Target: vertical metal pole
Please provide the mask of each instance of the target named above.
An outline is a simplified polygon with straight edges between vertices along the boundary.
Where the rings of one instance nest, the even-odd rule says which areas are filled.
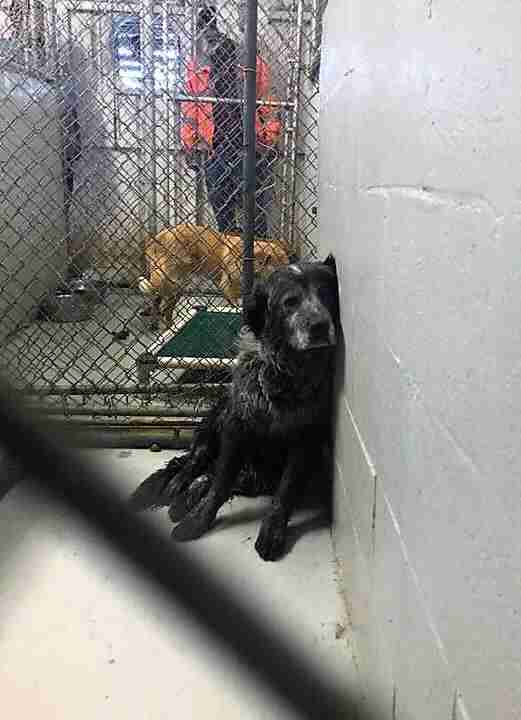
[[[171,120],[170,115],[170,69],[169,46],[169,6],[168,1],[164,0],[162,4],[162,37],[163,65],[165,81],[165,85],[161,93],[161,97],[164,103],[166,118],[166,135],[165,139],[166,149],[166,176],[164,177],[165,185],[166,209],[166,223],[169,228],[171,223],[170,180],[170,149],[171,141],[170,124]]]
[[[58,89],[60,82],[60,74],[59,56],[57,36],[57,13],[56,0],[50,0],[49,10],[50,12],[50,41],[51,69],[53,80]]]
[[[46,63],[45,44],[44,40],[45,36],[44,7],[40,0],[33,0],[32,6],[35,46],[35,54],[34,56],[37,67],[43,68]]]
[[[196,171],[195,188],[195,221],[196,225],[202,225],[203,221],[204,178],[204,156],[200,153],[200,160]],[[192,60],[197,56],[199,49],[199,40],[197,30],[198,0],[193,0],[192,7],[191,23],[192,43]]]
[[[119,143],[119,129],[120,125],[119,120],[120,116],[119,93],[118,61],[114,58],[113,46],[114,48],[114,3],[111,3],[110,10],[110,46],[111,50],[110,55],[110,64],[112,79],[112,86],[111,90],[112,94],[112,136],[114,151],[114,157]]]
[[[292,172],[291,195],[291,207],[290,224],[289,245],[291,252],[300,257],[300,247],[296,247],[295,238],[296,208],[297,178],[297,171],[298,153],[300,142],[299,134],[301,118],[301,108],[300,104],[303,58],[303,37],[304,15],[304,0],[298,0],[297,19],[296,75],[293,100],[294,106],[293,140],[291,162]]]
[[[71,211],[72,205],[72,194],[68,186],[64,187],[65,195],[65,223],[66,245],[66,251],[68,267],[68,272],[74,274],[73,264],[74,250],[72,236]],[[66,82],[67,91],[70,91],[70,82],[78,83],[78,79],[75,78],[74,72],[73,39],[73,25],[72,12],[69,8],[67,12],[67,64],[66,68],[69,78],[60,78],[60,83]],[[65,146],[67,139],[62,127],[62,135]],[[76,97],[79,97],[77,92]],[[71,172],[71,167],[68,171]]]
[[[34,18],[33,11],[33,4],[32,0],[28,0],[25,7],[27,15],[24,19],[24,39],[23,43],[26,50],[26,62],[25,69],[29,68],[32,71],[35,66],[35,45],[34,40],[35,36],[33,18]]]
[[[295,137],[295,128],[296,118],[294,105],[295,97],[295,81],[297,74],[297,62],[296,53],[290,59],[290,70],[287,81],[286,95],[287,99],[291,104],[287,112],[283,146],[281,204],[280,235],[286,246],[290,247],[290,208],[291,198],[290,191],[292,184],[292,160]],[[292,24],[297,14],[297,0],[293,0],[288,31],[290,38],[290,46],[293,51],[294,35],[297,26]]]
[[[95,15],[89,19],[90,50],[89,50],[91,70],[90,71],[95,80],[96,85],[95,90],[100,93],[103,73],[101,65],[98,62],[98,53],[100,49],[100,44],[99,40],[101,31],[101,15]],[[104,97],[103,93],[100,97]]]
[[[57,7],[56,0],[51,0],[49,8],[50,12],[50,47],[52,74],[54,86],[62,115],[59,121],[59,125],[62,160],[63,209],[64,235],[64,243],[68,266],[70,264],[72,256],[72,244],[70,220],[70,207],[71,199],[66,180],[65,150],[67,139],[64,129],[63,118],[64,104],[63,79],[60,64],[60,57],[58,43]],[[67,19],[70,20],[70,9],[67,14]]]
[[[244,131],[244,145],[245,151],[243,169],[244,178],[243,189],[244,226],[242,240],[243,246],[242,295],[244,300],[251,292],[253,283],[254,271],[255,196],[256,192],[256,76],[258,4],[257,0],[247,0],[247,10],[245,44],[245,66],[243,123]]]
[[[141,16],[141,32],[140,32],[143,73],[145,133],[144,141],[146,149],[147,167],[145,178],[149,189],[147,195],[147,231],[150,236],[157,236],[157,125],[155,74],[155,63],[154,48],[155,44],[154,29],[154,0],[146,0],[145,11]]]
[[[73,24],[72,11],[69,9],[67,9],[66,20],[67,18],[67,58],[69,70],[71,72],[75,71],[74,53],[74,49],[73,38],[74,34],[73,29]]]
[[[190,23],[191,43],[191,58],[194,59],[197,53],[197,22],[198,4],[198,0],[192,0],[191,11]]]
[[[318,38],[319,16],[319,8],[321,4],[321,0],[312,0],[311,5],[311,30],[310,32],[311,40],[309,44],[310,48],[309,57],[309,65],[313,61],[316,51],[318,47]]]
[[[196,172],[196,189],[195,212],[195,223],[199,226],[203,224],[203,215],[204,205],[203,201],[204,197],[204,156],[201,152],[199,155],[199,161]]]
[[[180,184],[179,176],[182,170],[180,163],[182,162],[181,145],[178,128],[181,128],[181,115],[180,104],[172,98],[173,105],[174,131],[173,135],[174,151],[174,224],[177,225],[179,221],[179,209],[181,202],[181,198],[184,193],[184,187],[180,193]],[[182,62],[183,52],[179,32],[176,27],[177,42],[176,44],[177,52],[175,70],[175,98],[180,93],[184,91],[184,87],[182,67]],[[185,15],[178,15],[177,22],[184,21]]]

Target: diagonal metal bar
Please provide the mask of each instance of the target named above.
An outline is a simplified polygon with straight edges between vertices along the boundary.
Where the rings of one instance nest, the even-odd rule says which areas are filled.
[[[131,514],[112,488],[109,480],[91,469],[66,447],[72,436],[70,429],[66,434],[53,434],[23,412],[15,394],[3,382],[0,386],[0,425],[2,429],[2,442],[9,457],[17,462],[20,468],[44,488],[54,500],[67,506],[78,514],[109,543],[117,548],[155,585],[167,592],[228,649],[240,655],[253,673],[282,698],[303,718],[311,720],[360,719],[355,702],[325,677],[317,673],[302,656],[281,639],[278,632],[257,619],[229,591],[216,576],[200,569],[197,563],[164,539],[146,517]],[[367,720],[376,720],[368,712],[364,715]]]

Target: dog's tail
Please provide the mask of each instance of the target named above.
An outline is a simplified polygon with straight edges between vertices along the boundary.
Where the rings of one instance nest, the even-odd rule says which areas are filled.
[[[152,509],[156,509],[170,505],[171,501],[168,490],[171,481],[185,466],[189,456],[189,452],[184,455],[175,457],[164,467],[152,474],[137,487],[130,497],[128,501],[129,508],[136,512]]]

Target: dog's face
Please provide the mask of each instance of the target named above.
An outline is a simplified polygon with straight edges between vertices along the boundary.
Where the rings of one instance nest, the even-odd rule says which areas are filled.
[[[334,259],[330,256],[322,263],[305,263],[276,269],[267,280],[257,283],[245,306],[246,321],[256,336],[275,349],[286,348],[299,352],[303,352],[315,349],[331,347],[336,344],[338,319],[338,293],[336,272]]]

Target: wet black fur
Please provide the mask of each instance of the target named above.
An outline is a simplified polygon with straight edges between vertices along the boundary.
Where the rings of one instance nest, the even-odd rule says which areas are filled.
[[[168,505],[171,519],[177,524],[172,533],[174,539],[180,541],[198,538],[210,528],[221,505],[234,494],[252,495],[273,494],[273,503],[262,523],[255,547],[260,556],[267,561],[279,558],[285,550],[287,524],[293,510],[308,488],[310,479],[326,488],[329,478],[327,457],[332,421],[332,386],[335,350],[334,344],[317,342],[313,349],[297,350],[291,345],[291,334],[296,328],[303,332],[329,317],[338,335],[338,293],[334,258],[330,256],[322,263],[311,263],[277,269],[268,279],[257,283],[245,307],[246,324],[251,331],[246,333],[229,393],[217,403],[195,435],[190,451],[182,457],[177,457],[142,483],[130,499],[131,506],[137,510]],[[303,303],[306,298],[314,298],[314,311]],[[305,312],[297,312],[298,296]]]

